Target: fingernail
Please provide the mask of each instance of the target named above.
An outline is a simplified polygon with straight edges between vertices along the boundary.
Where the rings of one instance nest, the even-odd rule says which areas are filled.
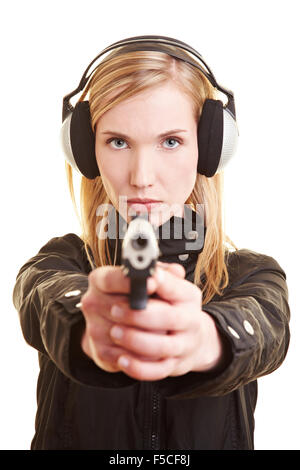
[[[112,317],[117,318],[121,318],[124,314],[124,310],[120,307],[116,305],[113,305],[111,311],[111,313]]]
[[[119,339],[123,336],[123,329],[118,326],[114,326],[111,330],[111,334],[114,338]]]

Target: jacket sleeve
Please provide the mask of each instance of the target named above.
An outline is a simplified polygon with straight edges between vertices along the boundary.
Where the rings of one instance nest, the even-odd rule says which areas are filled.
[[[127,386],[137,382],[121,372],[113,373],[107,372],[101,369],[81,350],[80,339],[85,327],[85,321],[79,305],[81,296],[85,293],[88,287],[88,273],[90,269],[84,250],[84,244],[78,236],[70,233],[61,237],[54,237],[45,245],[41,248],[38,254],[25,263],[18,272],[13,292],[13,303],[19,315],[23,335],[27,343],[49,358],[62,373],[78,383],[93,386],[114,388]]]
[[[206,373],[196,372],[191,372],[181,377],[169,377],[161,384],[161,388],[167,398],[195,398],[202,395],[218,396],[226,394],[262,376],[270,373],[279,367],[285,358],[288,349],[290,337],[289,328],[290,313],[288,303],[288,292],[285,273],[276,261],[271,257],[248,250],[239,250],[239,253],[232,253],[232,261],[228,270],[231,281],[222,298],[218,296],[203,306],[202,310],[211,315],[214,319],[224,342],[225,350],[225,357],[221,366],[214,370]]]

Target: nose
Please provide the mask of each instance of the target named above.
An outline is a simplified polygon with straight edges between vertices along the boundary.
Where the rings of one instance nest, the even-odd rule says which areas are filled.
[[[154,182],[154,156],[152,156],[150,151],[144,150],[138,150],[133,156],[132,154],[130,173],[130,185],[137,187],[143,187],[152,186]]]

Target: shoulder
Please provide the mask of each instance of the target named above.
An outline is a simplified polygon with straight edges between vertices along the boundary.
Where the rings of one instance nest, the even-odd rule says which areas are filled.
[[[42,250],[46,248],[51,248],[55,249],[55,248],[59,249],[62,247],[68,247],[66,246],[72,247],[81,248],[84,244],[83,240],[77,235],[74,233],[68,233],[63,235],[54,237],[52,238],[43,245],[41,249]]]
[[[64,235],[53,237],[42,246],[36,254],[29,259],[26,260],[19,270],[16,278],[19,282],[24,283],[31,289],[32,285],[35,285],[38,279],[48,275],[46,272],[54,273],[59,271],[80,273],[84,273],[88,274],[91,270],[85,250],[85,246],[83,240],[77,235],[73,233],[69,233]]]
[[[72,260],[80,265],[89,266],[88,258],[86,252],[84,241],[78,235],[74,233],[68,233],[63,235],[54,237],[45,243],[40,249],[37,256],[40,259],[44,257],[56,257],[72,259]],[[88,247],[89,252],[92,258],[90,247]]]
[[[243,248],[235,251],[226,251],[225,259],[229,276],[229,282],[231,283],[238,280],[241,282],[254,274],[262,272],[275,271],[281,274],[284,279],[286,278],[285,272],[276,260],[271,256],[248,249]]]
[[[61,253],[65,255],[73,255],[77,253],[84,253],[84,242],[79,236],[74,233],[68,233],[63,235],[54,237],[47,241],[39,250],[39,254],[57,253]]]

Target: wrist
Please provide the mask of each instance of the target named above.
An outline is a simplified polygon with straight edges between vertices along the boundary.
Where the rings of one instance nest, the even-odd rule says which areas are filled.
[[[219,331],[214,320],[211,315],[203,311],[201,312],[202,318],[202,326],[201,330],[205,332],[201,336],[205,338],[204,342],[199,348],[194,367],[191,371],[200,372],[209,372],[220,367],[223,363],[224,349],[224,343]]]

